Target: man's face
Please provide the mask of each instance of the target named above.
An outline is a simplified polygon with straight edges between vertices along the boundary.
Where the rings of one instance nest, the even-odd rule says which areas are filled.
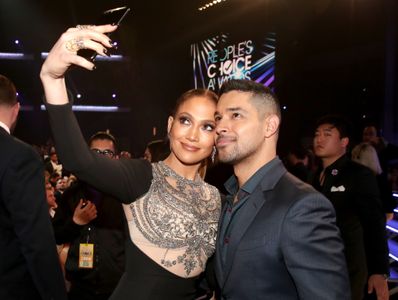
[[[331,124],[321,124],[316,130],[313,143],[314,143],[314,149],[315,155],[321,158],[336,158],[336,159],[345,153],[348,142],[348,138],[341,138],[338,130]]]
[[[59,191],[65,191],[67,187],[67,182],[66,178],[59,178],[56,183],[56,190]]]
[[[53,152],[50,154],[50,158],[52,162],[57,163],[58,163],[58,160],[57,153]]]
[[[47,202],[49,206],[49,207],[56,208],[57,206],[56,199],[54,195],[54,189],[50,183],[47,183],[46,186],[46,196]]]
[[[376,128],[373,126],[367,126],[369,127],[365,127],[363,131],[363,137],[362,135],[363,141],[363,142],[367,142],[373,144],[373,145],[377,145],[378,141],[378,138]]]
[[[252,157],[258,153],[264,142],[264,120],[260,120],[258,111],[255,106],[251,103],[251,93],[236,91],[231,91],[222,95],[219,100],[217,106],[217,111],[215,115],[216,123],[216,145],[218,152],[219,160],[225,163],[236,164],[248,158]]]
[[[91,150],[101,154],[104,155],[105,155],[111,158],[115,158],[115,146],[113,142],[113,141],[106,139],[98,139],[92,141],[90,147]]]

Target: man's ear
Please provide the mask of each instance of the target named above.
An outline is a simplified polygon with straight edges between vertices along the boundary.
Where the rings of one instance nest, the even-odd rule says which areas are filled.
[[[345,148],[347,147],[349,143],[349,138],[347,137],[345,137],[341,139],[341,146]]]
[[[169,134],[171,130],[173,123],[174,119],[171,115],[170,117],[169,115],[168,120],[167,133]]]
[[[272,136],[276,133],[278,132],[279,124],[280,124],[280,120],[278,116],[274,114],[272,114],[268,116],[265,121],[265,137],[268,138]]]
[[[20,104],[18,101],[12,108],[12,122],[13,124],[16,120],[18,116],[20,109]]]

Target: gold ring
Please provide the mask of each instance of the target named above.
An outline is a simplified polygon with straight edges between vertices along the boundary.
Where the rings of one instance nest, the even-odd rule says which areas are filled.
[[[72,39],[66,42],[65,46],[68,51],[76,53],[78,50],[83,49],[85,48],[83,39],[79,38],[80,39]]]

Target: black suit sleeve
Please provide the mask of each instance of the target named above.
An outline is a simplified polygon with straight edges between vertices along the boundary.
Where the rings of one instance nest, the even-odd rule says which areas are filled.
[[[74,223],[73,219],[74,211],[79,202],[79,198],[84,198],[83,194],[74,201],[73,194],[79,191],[74,187],[70,187],[72,188],[67,189],[61,197],[52,222],[54,230],[56,242],[58,245],[66,243],[69,243],[79,236],[81,231],[84,226],[79,225]]]
[[[94,153],[90,151],[83,137],[76,119],[72,111],[70,103],[63,105],[54,105],[46,104],[49,115],[50,123],[57,151],[62,161],[65,168],[73,173],[81,180],[97,188],[103,192],[113,196],[124,203],[130,203],[143,194],[149,189],[152,177],[152,169],[150,163],[144,160],[136,159],[130,159],[114,160],[99,154]]]
[[[43,168],[41,162],[33,150],[25,146],[18,148],[22,150],[16,152],[11,159],[4,175],[2,191],[6,207],[10,214],[16,235],[20,245],[21,251],[25,259],[33,280],[39,292],[43,299],[66,299],[66,293],[63,278],[58,259],[47,203],[45,198]]]
[[[367,260],[368,272],[370,275],[375,274],[389,274],[388,259],[388,250],[385,227],[385,217],[382,211],[379,191],[376,179],[372,172],[366,168],[360,168],[357,176],[353,176],[354,184],[352,185],[355,190],[355,200],[355,205],[358,209],[358,213],[363,230],[365,248]]]

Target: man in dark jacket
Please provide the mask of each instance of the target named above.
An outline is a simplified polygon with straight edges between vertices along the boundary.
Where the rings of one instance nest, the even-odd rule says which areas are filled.
[[[19,104],[16,98],[16,91],[12,82],[4,76],[0,75],[0,299],[9,300],[25,299],[36,300],[42,299],[47,300],[53,299],[60,300],[66,299],[66,292],[60,266],[58,260],[53,232],[51,226],[46,199],[42,162],[33,148],[10,135],[15,124],[19,110]]]
[[[345,119],[339,116],[325,116],[318,121],[314,139],[314,152],[322,161],[322,168],[316,173],[312,182],[315,188],[324,194],[334,205],[336,212],[337,225],[339,226],[345,246],[345,253],[350,279],[353,300],[362,300],[366,282],[368,286],[368,293],[375,292],[378,300],[388,299],[388,290],[386,277],[389,272],[388,263],[388,249],[385,232],[385,220],[381,207],[379,192],[376,179],[371,170],[350,160],[346,155],[347,147],[349,143],[349,124]]]
[[[65,264],[66,277],[71,283],[69,294],[69,299],[88,300],[107,300],[116,286],[124,270],[124,216],[121,204],[117,201],[91,187],[83,182],[77,182],[64,192],[54,217],[53,223],[57,244],[71,244]],[[105,155],[112,159],[116,156],[115,149],[115,140],[112,135],[105,132],[99,132],[90,139],[89,145],[91,150],[96,152],[100,155]]]

